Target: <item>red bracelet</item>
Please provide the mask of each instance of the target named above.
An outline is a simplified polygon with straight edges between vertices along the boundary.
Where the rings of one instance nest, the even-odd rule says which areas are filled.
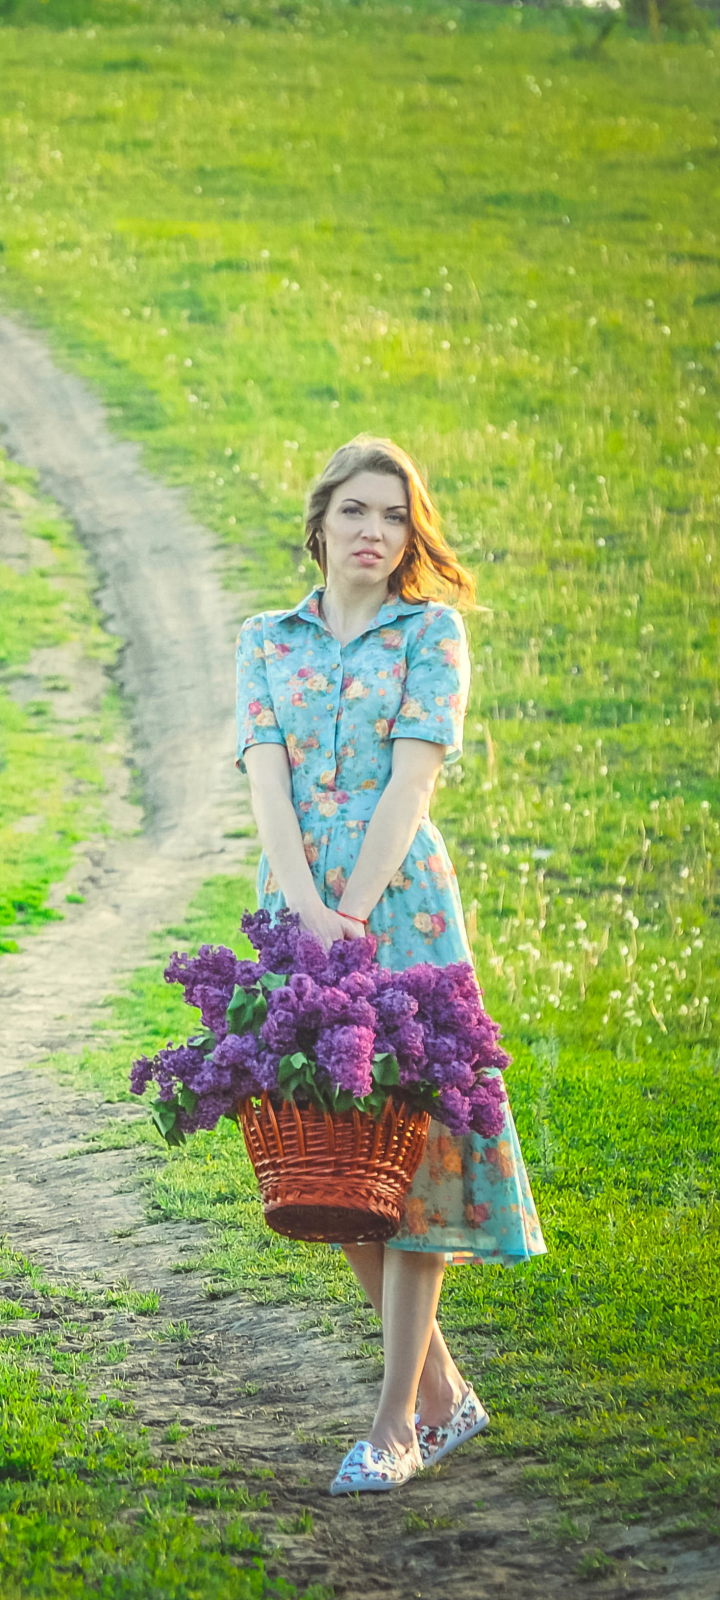
[[[363,919],[341,911],[338,913],[350,920],[354,920],[364,926],[367,926],[368,919]]]

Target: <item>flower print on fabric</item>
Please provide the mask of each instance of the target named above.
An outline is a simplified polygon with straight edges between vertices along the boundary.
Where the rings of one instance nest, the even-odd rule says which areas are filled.
[[[342,647],[319,615],[319,587],[292,609],[251,616],[240,631],[237,648],[238,767],[250,743],[284,743],[291,766],[293,805],[299,821],[305,855],[322,901],[336,907],[355,864],[368,824],[391,775],[395,739],[418,738],[445,746],[445,765],[459,760],[470,679],[470,664],[464,626],[456,610],[439,602],[388,600],[360,636]],[[408,1193],[399,1231],[390,1245],[399,1248],[444,1252],[448,1260],[514,1263],[545,1250],[507,1097],[486,1091],[494,1100],[499,1132],[493,1139],[453,1131],[432,1119],[426,1152]],[[407,854],[371,913],[368,926],[377,939],[377,962],[395,972],[425,962],[437,969],[462,960],[472,966],[457,878],[441,834],[427,814],[422,817]],[[328,1043],[328,1061],[334,1051],[348,1082],[363,1081],[367,1070],[362,1041],[340,1019]],[[274,915],[286,903],[263,851],[258,871],[258,903]],[[388,1028],[402,1026],[403,1050],[412,1051],[412,1016],[388,1020]],[[467,1126],[467,1102],[459,1094],[457,1108],[443,1100],[445,1114],[457,1110],[456,1127]]]

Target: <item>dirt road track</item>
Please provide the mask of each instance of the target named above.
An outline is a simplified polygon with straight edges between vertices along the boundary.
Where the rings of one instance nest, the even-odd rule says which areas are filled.
[[[76,377],[60,370],[38,338],[0,315],[0,441],[13,457],[38,471],[42,485],[72,519],[98,573],[97,597],[109,631],[124,640],[117,676],[131,716],[134,753],[141,776],[146,815],[142,834],[109,847],[80,913],[28,940],[25,952],[0,967],[3,1020],[0,1073],[12,1069],[19,1056],[36,1055],[61,1042],[69,1027],[82,1027],[90,1006],[108,992],[119,973],[136,965],[149,931],[181,914],[193,890],[214,871],[231,871],[242,855],[242,842],[223,837],[237,823],[245,801],[234,765],[233,673],[238,608],[221,586],[219,559],[208,531],[191,520],[181,494],[156,482],[142,469],[138,447],[112,438],[102,409]],[[52,995],[42,978],[52,962]]]
[[[209,1301],[197,1274],[173,1274],[168,1267],[185,1251],[198,1252],[201,1229],[147,1220],[138,1157],[127,1151],[88,1152],[86,1136],[112,1116],[144,1115],[134,1107],[103,1107],[98,1096],[64,1089],[49,1074],[42,1077],[45,1111],[39,1138],[24,1065],[57,1048],[75,1049],[89,1036],[94,1008],[143,957],[149,932],[182,915],[192,891],[213,872],[231,872],[242,859],[242,842],[226,838],[246,807],[234,766],[233,645],[240,611],[221,587],[220,560],[209,533],[190,519],[181,494],[154,481],[143,469],[137,447],[113,439],[93,394],[54,361],[39,337],[0,315],[0,441],[13,457],[38,470],[42,485],[72,518],[98,572],[98,599],[109,630],[124,639],[118,677],[128,708],[146,803],[143,832],[108,845],[83,884],[86,899],[0,964],[0,1228],[17,1248],[45,1265],[55,1281],[100,1287],[126,1275],[138,1289],[159,1288],[162,1316],[189,1322],[190,1338],[181,1350],[153,1339],[143,1319],[108,1314],[97,1338],[124,1338],[129,1353],[122,1369],[142,1421],[159,1430],[175,1413],[188,1429],[187,1460],[231,1459],[272,1466],[271,1509],[258,1518],[289,1559],[285,1573],[300,1584],[320,1580],[348,1600],[376,1593],[397,1600],[443,1595],[454,1600],[484,1600],[499,1593],[528,1600],[587,1595],[575,1570],[581,1550],[550,1547],[531,1533],[554,1508],[523,1493],[520,1469],[493,1462],[481,1440],[392,1496],[330,1501],[326,1490],[340,1454],[369,1424],[376,1376],[368,1362],[355,1356],[356,1328],[331,1340],[308,1327],[294,1309],[257,1307],[239,1298]],[[617,1525],[602,1534],[614,1568],[591,1586],[597,1596],[719,1600],[718,1553],[702,1541],[659,1538],[649,1529]],[[315,1517],[314,1535],[277,1534],[277,1518],[291,1519],[306,1507]],[[25,1292],[23,1302],[52,1320],[63,1307]],[[407,1531],[409,1511],[428,1525]],[[21,1294],[14,1279],[0,1293]]]

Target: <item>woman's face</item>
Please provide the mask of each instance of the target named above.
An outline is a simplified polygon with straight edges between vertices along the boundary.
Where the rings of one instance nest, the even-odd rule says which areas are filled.
[[[327,582],[351,583],[359,589],[369,589],[386,582],[401,560],[411,530],[406,486],[400,476],[391,472],[360,471],[333,490],[324,519],[323,529],[326,549]]]

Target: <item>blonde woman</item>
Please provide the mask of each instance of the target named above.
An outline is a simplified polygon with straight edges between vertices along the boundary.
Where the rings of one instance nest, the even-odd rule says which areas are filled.
[[[418,963],[472,962],[454,867],[428,809],[438,773],[460,756],[470,670],[464,623],[449,599],[472,605],[475,587],[441,534],[438,514],[415,462],[392,440],[361,434],[336,450],[309,493],[306,520],[307,545],[324,579],[293,609],[253,615],[243,626],[238,643],[238,766],[247,771],[263,851],[258,874],[259,904],[274,912],[287,905],[328,949],[334,940],[376,936],[378,961],[396,971]],[[388,1243],[343,1246],[346,1257],[383,1322],[384,1382],[372,1428],[344,1458],[330,1493],[391,1489],[486,1427],[487,1412],[454,1363],[435,1318],[446,1262],[515,1264],[546,1252],[508,1103],[498,1137],[455,1136],[433,1119],[424,1158],[409,1191],[399,1231]]]

